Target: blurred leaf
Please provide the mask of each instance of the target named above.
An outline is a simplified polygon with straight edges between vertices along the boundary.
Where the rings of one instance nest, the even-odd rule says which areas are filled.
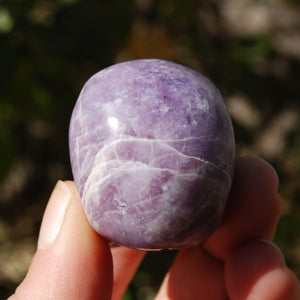
[[[9,131],[5,129],[1,128],[0,131],[0,146],[1,144],[0,151],[1,162],[0,173],[0,184],[2,183],[1,182],[6,176],[15,158],[16,151],[15,149],[15,145],[13,137]]]
[[[129,290],[130,289],[128,289],[125,294],[122,300],[134,300],[134,299],[131,294]]]
[[[7,33],[11,31],[14,25],[14,21],[11,15],[8,10],[3,7],[0,6],[0,33]]]
[[[272,52],[272,45],[268,37],[266,36],[257,36],[250,38],[246,38],[238,40],[238,42],[234,47],[232,53],[233,58],[238,62],[247,64],[255,62],[265,58]]]

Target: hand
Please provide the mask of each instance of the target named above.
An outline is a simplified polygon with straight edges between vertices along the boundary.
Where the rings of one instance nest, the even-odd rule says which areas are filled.
[[[252,299],[269,300],[300,300],[300,290],[298,281],[295,275],[285,264],[283,256],[277,248],[271,243],[281,211],[281,201],[277,191],[278,187],[278,179],[272,168],[260,159],[248,158],[238,158],[232,188],[223,220],[213,235],[201,246],[180,251],[164,280],[155,300],[187,300],[192,299],[221,300],[248,300]],[[106,240],[94,232],[86,220],[74,182],[63,182],[59,181],[53,192],[44,215],[39,237],[37,250],[26,277],[9,300],[61,299],[65,300],[72,299],[103,299],[121,300],[146,251],[133,250],[122,246],[110,248]]]

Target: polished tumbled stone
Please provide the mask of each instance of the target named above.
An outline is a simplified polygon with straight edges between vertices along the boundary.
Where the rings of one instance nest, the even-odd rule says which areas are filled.
[[[136,248],[147,249],[180,248],[197,245],[204,241],[215,229],[222,216],[230,187],[233,170],[234,142],[232,124],[220,92],[207,78],[181,65],[166,61],[154,60],[138,60],[117,64],[98,72],[87,81],[82,90],[73,112],[70,125],[69,138],[71,163],[75,182],[79,190],[87,217],[93,228],[102,235],[117,243]]]

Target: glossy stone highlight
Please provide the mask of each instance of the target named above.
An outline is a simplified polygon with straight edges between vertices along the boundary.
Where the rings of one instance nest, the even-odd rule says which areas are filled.
[[[87,217],[92,227],[102,235],[115,242],[130,247],[144,249],[181,248],[194,246],[203,242],[215,229],[222,216],[230,187],[233,171],[234,139],[231,121],[220,92],[207,78],[183,66],[168,61],[154,60],[135,60],[114,65],[99,72],[90,78],[84,86],[74,108],[70,124],[69,140],[71,163],[75,182],[79,190]]]

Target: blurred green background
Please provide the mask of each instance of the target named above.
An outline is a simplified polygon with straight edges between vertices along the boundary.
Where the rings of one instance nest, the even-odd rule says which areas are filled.
[[[180,0],[37,0],[0,0],[0,262],[0,299],[12,293],[24,276],[36,247],[36,241],[42,215],[51,191],[58,179],[72,179],[68,154],[68,124],[72,109],[84,82],[95,72],[114,63],[135,58],[163,58],[181,63],[205,74],[219,87],[225,98],[234,124],[238,155],[259,155],[274,165],[281,180],[280,189],[283,199],[283,214],[275,240],[286,256],[288,264],[300,276],[300,91],[300,0],[294,0],[226,0],[220,1]],[[149,253],[137,274],[125,298],[148,300],[152,298],[175,254],[169,251]]]

